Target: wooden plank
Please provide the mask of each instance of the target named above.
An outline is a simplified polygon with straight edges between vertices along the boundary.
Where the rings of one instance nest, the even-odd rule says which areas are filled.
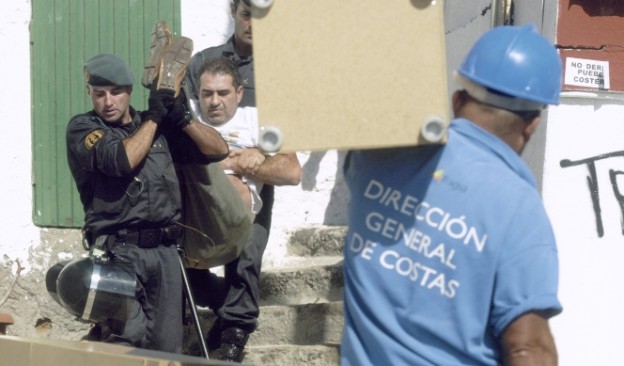
[[[161,352],[96,342],[54,340],[34,338],[25,338],[9,336],[0,336],[0,355],[2,355],[2,364],[17,366],[108,366],[112,365],[119,366],[219,366],[231,365],[232,363],[184,355]]]
[[[280,151],[318,150],[416,145],[424,142],[420,137],[420,127],[432,116],[438,116],[447,124],[449,115],[442,1],[404,1],[314,0],[275,0],[268,9],[253,8],[254,65],[257,103],[261,128],[274,127],[281,131],[284,141]]]

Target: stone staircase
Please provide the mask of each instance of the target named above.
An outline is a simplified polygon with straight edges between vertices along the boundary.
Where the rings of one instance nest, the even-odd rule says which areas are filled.
[[[259,328],[251,335],[246,348],[244,363],[255,365],[301,365],[322,366],[339,364],[339,348],[343,322],[343,308],[342,296],[343,292],[342,253],[343,239],[346,232],[346,227],[312,227],[298,230],[292,234],[287,245],[287,255],[282,266],[263,269],[260,282],[261,290]],[[187,353],[200,355],[194,326],[190,321],[185,329]],[[207,333],[215,318],[213,313],[207,309],[199,309],[203,331]]]

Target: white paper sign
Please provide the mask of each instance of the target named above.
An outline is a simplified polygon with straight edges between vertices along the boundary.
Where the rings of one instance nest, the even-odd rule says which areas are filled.
[[[610,89],[609,62],[607,61],[601,61],[568,57],[567,56],[566,61],[565,78],[564,83],[567,85],[580,86],[601,89]]]

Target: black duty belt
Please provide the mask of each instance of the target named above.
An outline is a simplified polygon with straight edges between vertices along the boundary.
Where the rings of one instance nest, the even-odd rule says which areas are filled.
[[[143,248],[152,248],[161,244],[166,245],[171,245],[176,243],[176,239],[182,238],[183,232],[183,227],[176,225],[171,225],[159,228],[133,229],[123,229],[112,235],[117,243],[133,244]]]

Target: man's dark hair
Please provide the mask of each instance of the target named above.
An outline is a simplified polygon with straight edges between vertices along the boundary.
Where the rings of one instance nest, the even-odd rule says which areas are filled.
[[[469,99],[478,104],[484,106],[495,109],[501,109],[513,114],[521,119],[526,123],[531,123],[536,117],[541,116],[542,110],[535,110],[515,111],[502,108],[483,102],[473,97],[465,90],[461,90],[460,93],[461,98],[465,99]]]
[[[224,57],[220,57],[212,60],[206,61],[201,67],[199,71],[200,78],[204,73],[217,74],[229,75],[232,77],[233,85],[235,89],[242,85],[242,78],[239,72],[238,68],[234,62]]]
[[[235,9],[236,9],[241,1],[241,0],[232,0],[232,4]],[[251,7],[251,5],[250,0],[242,0],[242,2],[246,5],[250,7]]]

